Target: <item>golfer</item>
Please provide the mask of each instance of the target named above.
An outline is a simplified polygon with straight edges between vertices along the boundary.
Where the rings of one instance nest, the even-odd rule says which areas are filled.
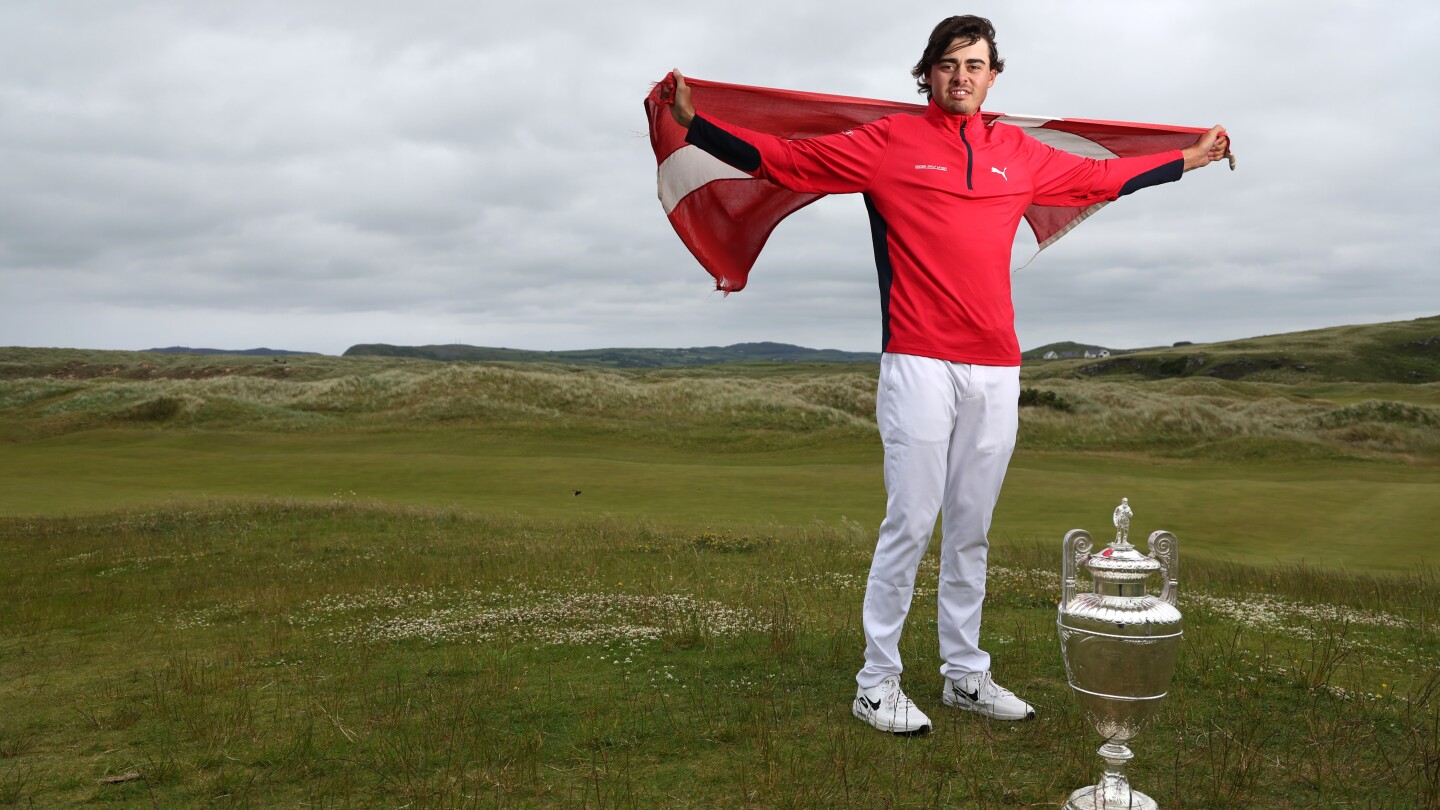
[[[868,578],[863,608],[865,658],[852,708],[855,717],[886,733],[907,734],[928,732],[932,721],[902,691],[899,642],[914,591],[915,574],[938,517],[943,514],[938,599],[938,633],[944,704],[1001,720],[1032,720],[1035,709],[991,678],[991,658],[979,645],[990,523],[1017,435],[1020,351],[1014,328],[1010,267],[1011,244],[1024,211],[1030,204],[1080,206],[1116,199],[1143,188],[1180,179],[1183,172],[1219,160],[1228,152],[1228,139],[1217,125],[1184,150],[1109,160],[1086,159],[1042,144],[1012,125],[983,123],[980,109],[1003,68],[992,23],[979,16],[955,16],[938,23],[912,73],[929,103],[923,115],[891,115],[855,129],[816,138],[788,140],[727,124],[696,111],[681,71],[675,70],[670,115],[687,130],[686,141],[742,171],[800,193],[862,193],[869,213],[882,309],[882,350],[876,416],[883,444],[887,504]]]

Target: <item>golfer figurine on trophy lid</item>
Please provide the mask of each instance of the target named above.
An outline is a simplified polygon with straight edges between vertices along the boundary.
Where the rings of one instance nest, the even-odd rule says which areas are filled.
[[[1181,615],[1176,606],[1178,591],[1178,557],[1176,537],[1167,531],[1157,531],[1148,536],[1149,555],[1141,555],[1128,541],[1132,511],[1126,498],[1114,512],[1115,540],[1099,553],[1092,553],[1092,537],[1084,530],[1074,529],[1064,536],[1062,593],[1058,609],[1058,629],[1068,681],[1088,722],[1106,739],[1098,752],[1106,764],[1099,783],[1074,791],[1065,806],[1066,810],[1158,808],[1154,800],[1129,786],[1124,764],[1133,757],[1128,745],[1159,707],[1169,690],[1182,634]],[[1082,566],[1089,570],[1093,591],[1076,594],[1077,572]],[[1158,596],[1146,594],[1146,580],[1159,571],[1162,588]]]

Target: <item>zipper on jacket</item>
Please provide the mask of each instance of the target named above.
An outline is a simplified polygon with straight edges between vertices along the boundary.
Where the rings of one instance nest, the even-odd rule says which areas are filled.
[[[959,131],[960,138],[966,147],[967,153],[966,182],[967,181],[967,190],[973,190],[972,176],[973,162],[973,151],[965,134],[965,128],[968,121],[962,121]]]

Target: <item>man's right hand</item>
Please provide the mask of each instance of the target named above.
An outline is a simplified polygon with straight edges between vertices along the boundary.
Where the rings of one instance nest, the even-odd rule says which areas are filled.
[[[681,126],[688,129],[695,116],[695,109],[691,97],[691,91],[678,68],[671,71],[674,79],[674,87],[670,101],[670,112],[674,121]]]

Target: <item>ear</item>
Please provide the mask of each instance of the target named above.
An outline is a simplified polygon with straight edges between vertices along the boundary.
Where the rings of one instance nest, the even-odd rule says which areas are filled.
[[[990,72],[990,77],[987,84],[987,89],[992,88],[998,76],[998,71],[992,70]]]

